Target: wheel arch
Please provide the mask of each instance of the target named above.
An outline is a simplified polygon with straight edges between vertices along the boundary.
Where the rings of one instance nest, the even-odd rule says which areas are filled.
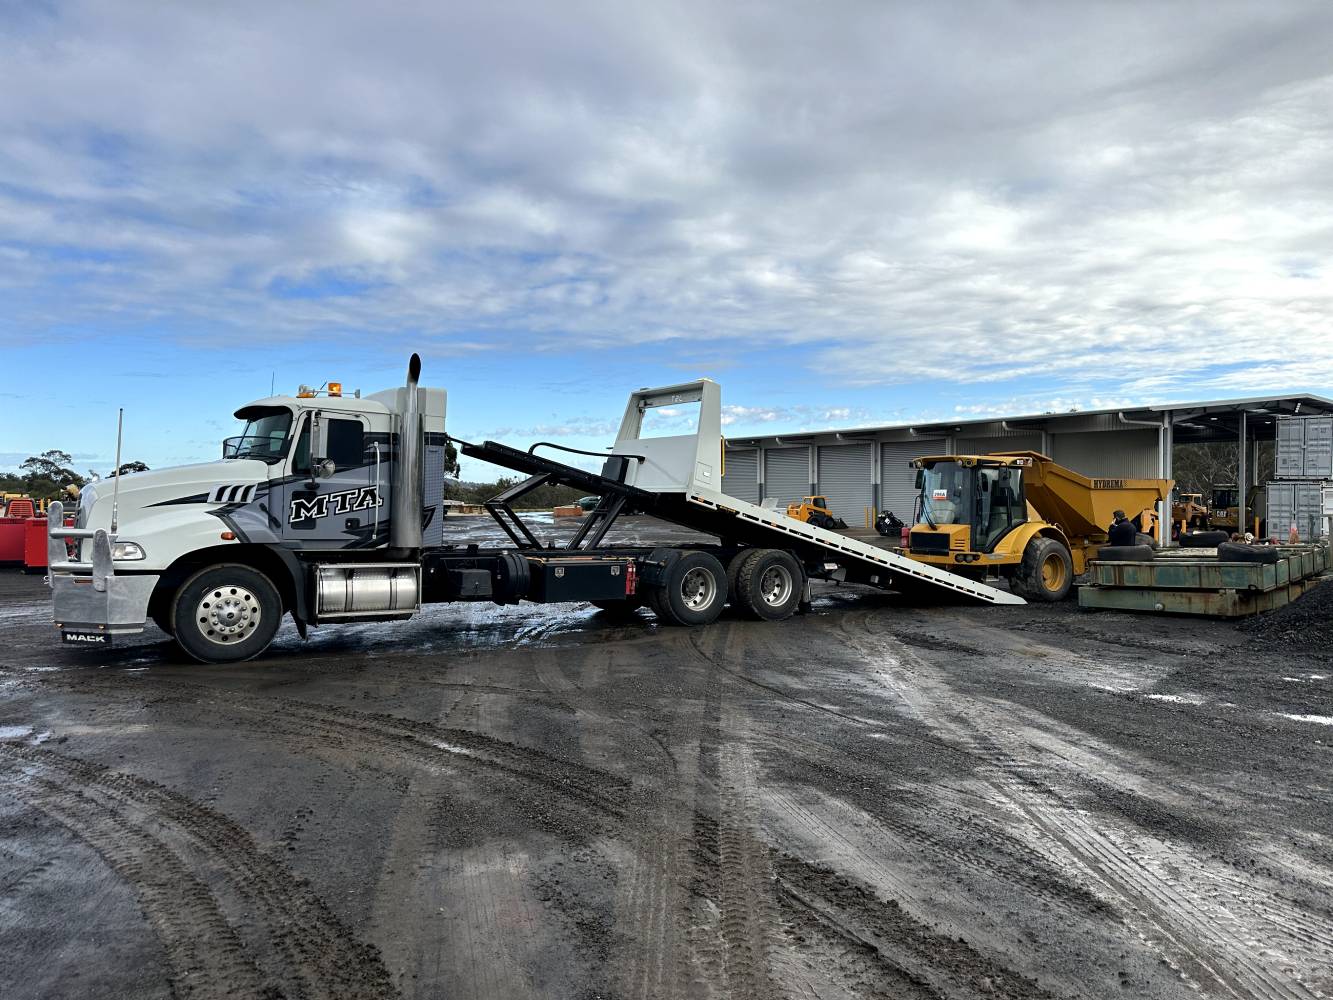
[[[211,546],[194,550],[181,556],[163,572],[149,600],[150,613],[169,611],[171,598],[188,579],[201,570],[211,566],[227,564],[244,565],[261,573],[271,580],[278,591],[284,612],[290,612],[301,629],[309,619],[304,570],[291,552],[259,544],[240,544]]]

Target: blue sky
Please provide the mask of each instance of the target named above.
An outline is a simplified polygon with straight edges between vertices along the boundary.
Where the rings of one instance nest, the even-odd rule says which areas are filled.
[[[1333,9],[1321,4],[714,5],[517,4],[496,10],[437,4],[276,4],[0,3],[0,406],[0,467],[52,446],[75,453],[79,469],[110,466],[116,407],[126,406],[126,455],[156,466],[213,457],[238,405],[278,387],[335,379],[370,391],[398,383],[411,350],[426,358],[425,381],[450,389],[450,428],[461,437],[606,445],[629,389],[707,375],[722,382],[730,434],[1295,391],[1333,394],[1330,251],[1333,247]]]

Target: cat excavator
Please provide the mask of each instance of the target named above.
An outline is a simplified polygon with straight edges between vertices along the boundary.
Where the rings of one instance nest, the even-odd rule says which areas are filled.
[[[909,557],[978,580],[994,575],[1007,579],[1011,590],[1029,600],[1059,601],[1068,595],[1074,580],[1108,542],[1107,531],[1117,510],[1122,510],[1144,536],[1157,532],[1156,504],[1169,498],[1173,480],[1085,477],[1036,452],[1019,451],[978,455],[940,455],[917,458],[917,522],[909,531]]]

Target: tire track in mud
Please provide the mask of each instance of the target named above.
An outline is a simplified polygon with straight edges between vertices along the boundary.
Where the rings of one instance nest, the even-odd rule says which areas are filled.
[[[377,950],[359,940],[300,877],[258,847],[250,833],[230,819],[156,783],[94,763],[31,747],[0,743],[0,768],[8,774],[10,788],[26,803],[55,819],[100,854],[112,870],[132,885],[166,952],[175,992],[193,998],[233,997],[386,998],[397,997]],[[245,908],[229,915],[210,879]]]
[[[958,829],[980,829],[994,853],[984,853],[953,842],[882,807],[869,812],[877,826],[884,828],[890,840],[896,839],[950,867],[970,870],[985,878],[997,877],[1033,897],[1059,907],[1085,913],[1105,910],[1105,905],[1082,885],[1067,883],[1065,873],[1056,868],[1051,852],[1042,852],[970,810],[946,810],[933,800],[928,807],[935,821],[946,815]],[[891,782],[893,776],[885,773],[885,760],[869,749],[860,750],[846,742],[833,744],[786,730],[778,734],[755,733],[754,740],[764,745],[765,751],[780,758],[796,751],[804,753],[806,766],[820,773],[832,759],[844,758],[872,770],[874,780]],[[853,846],[835,824],[797,802],[795,796],[769,792],[769,801],[814,835],[849,852],[883,879],[885,885],[897,885],[905,901],[918,894],[906,892],[906,883],[862,849]],[[949,755],[973,768],[986,761],[976,751],[928,734],[915,733],[895,727],[887,735],[895,745],[909,745]],[[829,714],[829,709],[788,693],[777,685],[764,683],[756,685],[796,704]],[[861,731],[884,729],[883,725],[838,712],[830,712],[854,724]],[[775,641],[761,632],[759,642],[766,647]],[[908,704],[902,691],[898,696]]]
[[[571,801],[617,821],[622,820],[631,798],[626,780],[594,768],[467,729],[441,726],[393,715],[365,712],[332,704],[242,694],[195,682],[156,680],[153,689],[156,703],[166,700],[224,712],[234,718],[256,720],[265,735],[310,743],[356,759],[370,754],[410,766],[452,769],[471,767],[494,771],[546,789],[559,800]],[[105,688],[118,697],[133,699],[141,695],[116,683]],[[75,690],[87,690],[87,685],[74,685]]]
[[[1225,991],[1232,996],[1265,1000],[1312,1000],[1317,995],[1297,979],[1286,978],[1255,954],[1278,944],[1259,927],[1242,919],[1240,912],[1256,913],[1253,901],[1265,895],[1263,888],[1253,884],[1240,891],[1202,893],[1190,885],[1186,872],[1207,880],[1209,872],[1195,858],[1165,841],[1157,841],[1159,851],[1168,856],[1153,864],[1120,843],[1135,840],[1129,832],[1100,831],[1083,811],[1070,807],[1061,795],[1037,774],[1040,764],[1023,759],[988,735],[1006,733],[1004,718],[983,718],[989,710],[976,700],[967,701],[930,674],[925,660],[878,628],[867,613],[859,622],[844,620],[841,630],[851,642],[878,644],[878,649],[866,653],[883,655],[892,645],[891,660],[909,663],[916,677],[909,706],[927,723],[941,728],[953,739],[984,762],[984,779],[1049,841],[1060,846],[1071,863],[1119,904],[1127,922],[1192,984]],[[1294,935],[1295,955],[1311,944],[1309,932]],[[1325,953],[1333,942],[1333,929],[1314,938]],[[1278,960],[1289,961],[1292,950],[1277,949]],[[1270,897],[1259,911],[1276,908],[1278,901]],[[1025,742],[1018,753],[1043,751]],[[1297,912],[1297,922],[1313,930],[1307,918]]]
[[[883,902],[864,886],[827,868],[775,851],[773,863],[778,891],[788,918],[843,944],[835,959],[859,997],[882,997],[897,1000],[960,1000],[986,997],[1007,1000],[1040,1000],[1052,996],[1035,982],[977,951],[960,938],[939,933],[918,921],[893,900]]]
[[[686,931],[684,885],[695,782],[699,721],[703,711],[703,686],[686,674],[667,712],[653,717],[653,728],[587,707],[580,684],[567,677],[557,651],[548,649],[537,655],[536,675],[577,716],[590,718],[615,731],[630,732],[650,754],[626,760],[636,810],[623,835],[629,854],[629,869],[616,883],[613,920],[629,943],[618,978],[621,995],[639,1000],[681,996],[680,974]],[[591,655],[598,658],[590,673],[594,681],[605,681],[614,662],[615,649],[598,647]]]

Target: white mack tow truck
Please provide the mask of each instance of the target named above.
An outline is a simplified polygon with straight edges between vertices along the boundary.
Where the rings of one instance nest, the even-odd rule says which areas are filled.
[[[697,625],[714,621],[728,602],[753,619],[781,620],[810,602],[810,579],[846,580],[889,590],[992,603],[1023,603],[1014,595],[720,493],[724,456],[719,385],[707,380],[632,393],[616,440],[599,475],[535,454],[541,443],[523,451],[490,441],[477,444],[447,438],[445,390],[419,387],[420,359],[413,354],[405,386],[364,396],[342,396],[340,387],[257,400],[235,411],[245,429],[224,442],[222,460],[117,477],[84,487],[73,526],[66,526],[62,505],[53,503],[49,516],[49,575],[56,626],[67,643],[103,647],[154,622],[194,658],[207,662],[240,661],[261,654],[288,613],[301,635],[321,624],[408,619],[425,604],[459,601],[589,602],[609,612],[631,612],[646,604],[666,624]],[[465,455],[528,474],[528,478],[488,502],[487,509],[514,543],[512,547],[451,546],[445,543],[443,493],[451,442]],[[602,498],[563,549],[543,545],[511,505],[548,482],[571,486]],[[647,513],[720,539],[718,544],[654,548],[602,545],[617,516]],[[697,432],[667,437],[641,437],[644,415],[651,407],[699,404]]]

